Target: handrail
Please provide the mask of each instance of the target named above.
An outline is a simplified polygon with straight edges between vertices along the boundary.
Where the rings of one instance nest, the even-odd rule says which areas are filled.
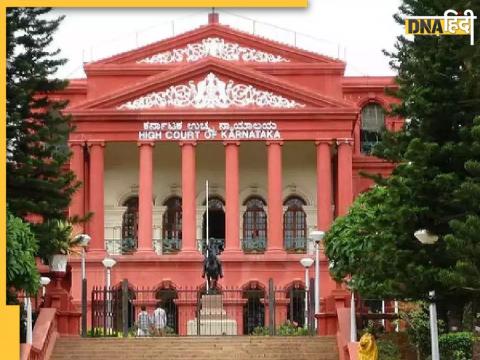
[[[41,309],[33,330],[33,336],[32,345],[30,351],[29,360],[44,360],[49,358],[53,350],[58,335],[57,328],[57,319],[56,317],[57,309],[53,308],[41,308]]]

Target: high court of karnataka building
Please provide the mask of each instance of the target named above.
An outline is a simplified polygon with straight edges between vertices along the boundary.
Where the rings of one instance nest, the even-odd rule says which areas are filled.
[[[221,255],[224,276],[219,282],[220,288],[267,289],[270,277],[280,287],[304,287],[304,269],[298,260],[312,255],[314,244],[308,240],[309,231],[318,229],[327,231],[335,218],[346,214],[354,198],[371,185],[371,180],[361,176],[360,171],[388,175],[393,165],[369,155],[383,128],[394,130],[401,128],[403,121],[383,114],[395,100],[384,93],[386,88],[395,86],[392,77],[348,77],[344,75],[346,64],[342,61],[235,30],[218,22],[218,14],[210,14],[208,24],[186,33],[85,65],[86,78],[73,80],[58,96],[70,100],[67,110],[75,127],[69,141],[72,153],[70,167],[82,183],[71,204],[70,215],[93,214],[80,231],[91,235],[86,264],[89,293],[93,287],[105,285],[104,256],[112,256],[117,262],[112,271],[112,286],[127,278],[132,287],[144,286],[168,289],[203,286],[201,240],[210,237],[225,244]],[[321,313],[328,313],[340,287],[329,276],[327,259],[322,252],[320,268]],[[81,292],[80,259],[72,258],[71,293],[75,303],[80,304]],[[205,212],[209,206],[209,235],[206,231]],[[205,180],[209,182],[209,200],[206,204]]]

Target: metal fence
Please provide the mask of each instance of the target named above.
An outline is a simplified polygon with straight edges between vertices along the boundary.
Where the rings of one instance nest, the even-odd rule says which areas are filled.
[[[356,301],[356,306],[357,330],[361,332],[366,329],[370,329],[370,331],[379,332],[385,332],[398,331],[399,327],[398,302],[394,300],[370,299],[361,298]]]
[[[125,279],[120,286],[108,288],[93,287],[91,298],[92,309],[90,336],[152,336],[160,334],[185,336],[253,335],[277,334],[282,325],[288,324],[290,329],[303,328],[313,333],[314,316],[312,293],[301,288],[275,288],[271,281],[267,290],[254,285],[248,288],[233,288],[226,287],[207,294],[204,287],[192,288],[137,288],[130,286]],[[153,319],[154,310],[159,306],[166,311],[166,326],[160,330],[156,329]],[[145,311],[148,316],[148,324],[145,323]]]

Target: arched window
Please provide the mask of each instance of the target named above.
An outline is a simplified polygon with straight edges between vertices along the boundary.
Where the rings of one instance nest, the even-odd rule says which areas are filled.
[[[287,250],[298,251],[306,251],[307,226],[306,221],[306,215],[303,206],[306,205],[305,201],[299,197],[295,196],[290,196],[284,203],[287,208],[284,214],[284,235],[285,247]]]
[[[122,243],[121,245],[123,254],[132,252],[136,249],[137,245],[138,235],[138,196],[132,196],[127,199],[122,205],[127,208],[123,215],[122,222]]]
[[[163,205],[167,207],[165,212],[163,216],[163,239],[182,239],[182,201],[180,197],[172,197],[165,201]]]
[[[225,223],[224,200],[218,196],[212,196],[208,202],[208,211],[209,215],[208,220],[208,237],[209,241],[213,241],[219,251],[223,251],[225,244],[224,240],[225,238]],[[204,250],[206,249],[207,230],[206,217],[206,210],[203,215],[202,226],[202,238]],[[203,203],[204,207],[206,204],[206,200]]]
[[[360,135],[361,149],[362,153],[369,154],[371,153],[374,146],[380,141],[381,137],[381,133],[385,127],[384,110],[380,105],[376,104],[370,104],[365,106],[362,110],[361,119],[361,128]]]
[[[261,251],[265,250],[267,233],[267,216],[264,208],[265,204],[264,200],[259,197],[249,197],[244,203],[246,209],[243,215],[243,246],[245,251]]]

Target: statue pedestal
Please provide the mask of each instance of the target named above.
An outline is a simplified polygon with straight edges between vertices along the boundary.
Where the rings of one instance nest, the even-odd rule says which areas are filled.
[[[237,335],[237,321],[234,319],[228,319],[225,311],[223,307],[222,295],[203,295],[201,299],[201,307],[199,316],[193,320],[189,320],[187,324],[187,335],[203,335],[207,336],[216,335]]]

